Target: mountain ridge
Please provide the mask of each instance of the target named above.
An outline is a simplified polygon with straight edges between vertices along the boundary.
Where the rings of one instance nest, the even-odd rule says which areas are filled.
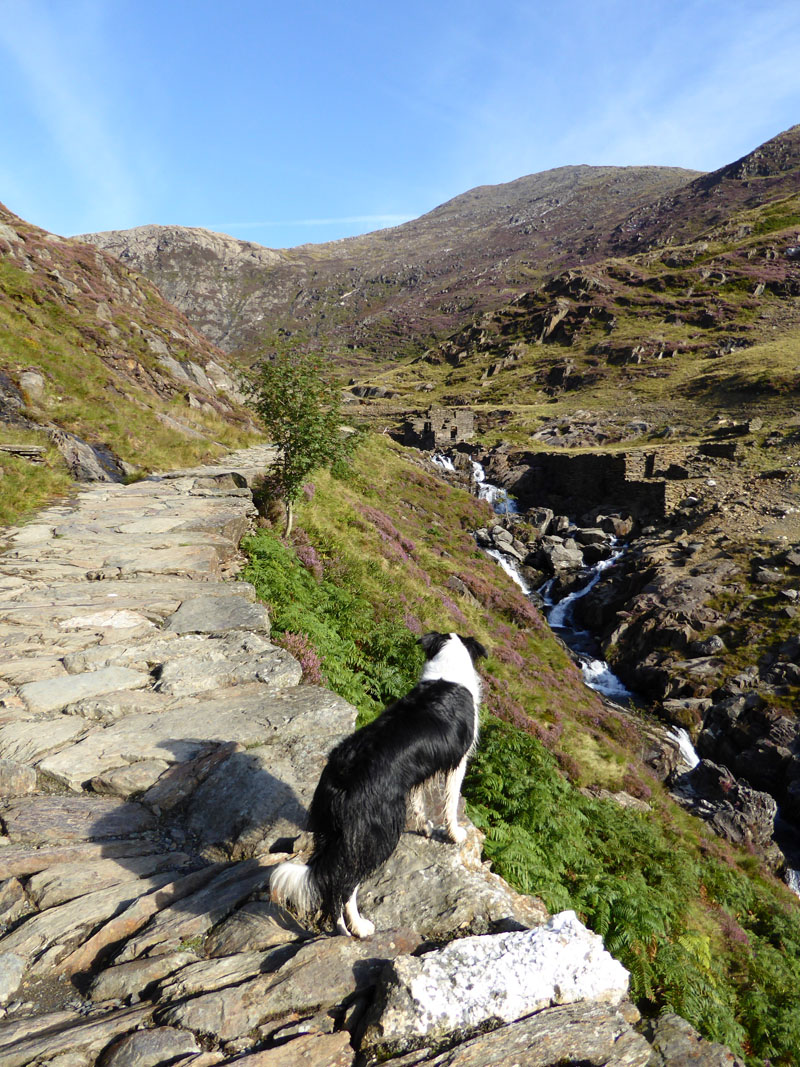
[[[265,319],[270,318],[272,328],[299,329],[342,350],[364,349],[373,361],[419,351],[463,322],[466,315],[495,306],[577,255],[593,258],[605,249],[593,231],[607,232],[633,207],[684,184],[698,172],[658,167],[581,167],[557,168],[495,186],[479,186],[400,226],[323,245],[303,245],[283,250],[266,250],[250,242],[223,242],[226,252],[239,251],[235,263],[219,255],[220,236],[194,228],[160,227],[81,235],[148,276],[203,332],[229,352],[263,342]],[[191,276],[191,287],[179,280]]]

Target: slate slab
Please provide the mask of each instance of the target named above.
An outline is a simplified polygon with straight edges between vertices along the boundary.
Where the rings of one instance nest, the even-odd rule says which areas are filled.
[[[28,683],[20,687],[19,693],[32,713],[44,713],[61,709],[72,702],[119,690],[146,688],[151,680],[148,674],[116,666],[109,666],[97,671]]]
[[[93,1067],[102,1051],[114,1038],[144,1025],[152,1015],[152,1008],[148,1006],[123,1009],[88,1019],[65,1013],[55,1013],[38,1017],[38,1030],[19,1040],[10,1039],[6,1046],[0,1046],[0,1057],[4,1067],[24,1067],[28,1064],[49,1061],[59,1054],[69,1054],[69,1067]]]
[[[157,1027],[147,1030],[138,1030],[117,1040],[106,1049],[103,1055],[103,1067],[154,1067],[173,1062],[178,1056],[199,1053],[201,1049],[193,1035],[184,1030],[168,1027]]]
[[[0,813],[11,843],[38,845],[74,843],[84,841],[95,841],[139,835],[154,827],[156,818],[141,805],[111,798],[54,796],[27,797],[6,802],[0,809]]]
[[[178,609],[165,623],[165,629],[178,633],[220,634],[232,630],[246,630],[269,635],[270,625],[268,611],[263,604],[251,603],[236,595],[202,595],[185,600]]]
[[[19,721],[0,727],[0,754],[4,761],[15,761],[19,763],[34,764],[47,754],[58,750],[91,730],[91,725],[81,718],[64,715],[44,724],[40,721]]]
[[[430,839],[414,833],[404,833],[397,849],[384,866],[366,881],[359,893],[359,908],[362,914],[372,920],[379,930],[407,926],[431,940],[444,939],[456,933],[483,933],[508,921],[530,928],[547,920],[549,914],[541,901],[534,897],[518,893],[480,862],[482,836],[469,825],[467,842],[460,847],[448,842]],[[404,888],[413,885],[413,898]]]
[[[347,1033],[334,1033],[332,1034],[305,1034],[287,1043],[272,1049],[246,1055],[235,1062],[242,1067],[324,1067],[351,1067],[356,1057]]]
[[[273,974],[264,974],[234,986],[214,991],[171,1006],[158,1013],[158,1021],[187,1028],[197,1032],[214,1034],[224,1041],[240,1037],[266,1021],[289,1013],[308,1014],[320,1008],[337,1005],[358,992],[371,988],[387,960],[399,954],[413,951],[420,944],[418,936],[395,930],[362,942],[343,937],[327,938],[303,946],[294,957]]]
[[[518,1022],[503,1026],[430,1058],[428,1049],[391,1059],[389,1063],[412,1067],[424,1062],[427,1067],[552,1067],[556,1064],[578,1064],[599,1067],[649,1067],[652,1048],[642,1036],[634,1032],[621,1012],[593,1004],[580,1004],[546,1009]],[[679,1062],[673,1062],[669,1067],[679,1067]],[[367,1059],[370,1067],[374,1061]]]

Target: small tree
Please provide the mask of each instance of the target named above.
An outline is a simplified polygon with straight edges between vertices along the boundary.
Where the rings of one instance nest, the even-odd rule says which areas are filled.
[[[342,428],[340,391],[330,375],[320,353],[300,346],[298,342],[291,341],[277,345],[266,357],[256,364],[247,384],[250,403],[261,418],[279,453],[269,472],[287,506],[286,537],[292,530],[294,505],[308,476],[316,469],[331,466],[346,455],[348,451]]]

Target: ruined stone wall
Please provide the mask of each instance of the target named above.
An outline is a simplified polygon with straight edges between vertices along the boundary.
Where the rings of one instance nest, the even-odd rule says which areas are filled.
[[[428,450],[453,446],[470,439],[474,436],[474,416],[471,410],[464,408],[431,408],[427,413],[410,417],[404,424],[403,433],[403,443],[408,446]]]
[[[509,458],[509,465],[524,469],[508,487],[524,506],[549,505],[570,514],[581,514],[596,506],[621,507],[641,518],[659,518],[668,515],[686,495],[689,471],[679,460],[685,461],[685,449],[669,449],[662,451],[633,450],[626,452],[567,453],[563,451],[519,454]]]

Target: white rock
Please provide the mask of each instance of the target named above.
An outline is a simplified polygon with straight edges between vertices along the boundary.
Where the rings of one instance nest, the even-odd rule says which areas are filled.
[[[367,1045],[389,1045],[412,1036],[429,1038],[460,1030],[472,1030],[491,1020],[513,1021],[549,1006],[585,1000],[617,1004],[628,994],[628,971],[603,948],[602,939],[585,927],[571,910],[552,917],[547,924],[532,930],[460,939],[421,957],[398,957],[386,970],[383,1005],[367,1032]]]

